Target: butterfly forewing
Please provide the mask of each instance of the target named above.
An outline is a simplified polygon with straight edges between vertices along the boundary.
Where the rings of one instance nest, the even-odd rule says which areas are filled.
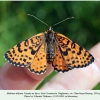
[[[39,33],[41,34],[36,35],[31,38],[28,39],[24,41],[19,43],[20,44],[15,45],[15,46],[5,53],[5,57],[10,63],[15,65],[18,66],[28,66],[32,63],[34,62],[34,58],[36,54],[41,47],[42,43],[43,45],[44,33]]]
[[[58,49],[59,47],[60,53],[61,53],[66,64],[66,67],[67,65],[69,69],[71,69],[75,67],[77,68],[78,67],[84,67],[88,65],[94,61],[94,59],[92,55],[81,46],[74,42],[69,39],[63,35],[59,33],[57,33],[56,38],[58,45]]]

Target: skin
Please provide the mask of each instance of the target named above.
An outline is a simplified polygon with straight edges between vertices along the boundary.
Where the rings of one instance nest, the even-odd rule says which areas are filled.
[[[93,47],[89,52],[93,55],[95,59],[94,63],[93,63],[86,67],[82,68],[74,69],[65,73],[59,73],[56,75],[41,88],[40,90],[90,90],[100,82],[100,43],[99,43]],[[53,67],[49,65],[48,65],[46,73],[45,73],[41,75],[36,75],[28,71],[27,68],[17,67],[14,66],[9,63],[5,63],[0,69],[0,89],[3,90],[28,90],[32,89],[32,90],[36,89],[36,88],[43,80],[47,76],[53,71]]]

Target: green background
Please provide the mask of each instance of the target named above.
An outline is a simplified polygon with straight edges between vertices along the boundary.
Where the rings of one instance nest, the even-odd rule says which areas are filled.
[[[34,15],[45,22],[49,25],[51,25],[51,26],[60,21],[68,17],[70,17],[74,16],[74,19],[71,19],[64,22],[54,27],[54,31],[59,32],[65,35],[71,39],[84,47],[88,50],[100,41],[100,3],[99,1],[93,2],[95,1],[90,2],[86,2],[74,1],[71,2],[67,1],[59,1],[55,2],[51,1],[47,2],[48,1],[33,1],[29,2],[25,1],[18,2],[14,1],[13,2],[9,1],[10,2],[2,1],[0,3],[0,66],[1,66],[6,62],[3,57],[4,53],[19,42],[31,37],[32,36],[38,33],[46,31],[48,28],[48,27],[34,18],[29,16],[27,16],[27,14],[31,14]],[[44,80],[38,88],[50,79],[56,73],[54,72]],[[100,89],[100,84],[99,84],[93,89]]]

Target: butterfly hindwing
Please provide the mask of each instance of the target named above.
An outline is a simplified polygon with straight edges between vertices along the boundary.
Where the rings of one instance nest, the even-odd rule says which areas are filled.
[[[7,59],[9,63],[10,61],[10,63],[15,65],[16,66],[23,66],[21,67],[27,66],[33,62],[34,60],[34,58],[36,54],[40,48],[43,42],[44,37],[44,33],[40,33],[40,34],[33,36],[33,37],[28,39],[24,41],[19,43],[19,44],[16,45],[8,51],[6,52],[4,56],[6,60]]]
[[[67,67],[63,57],[59,49],[57,44],[56,43],[55,49],[54,58],[52,64],[54,68],[55,71],[61,72],[65,72],[69,70],[69,68]]]
[[[63,35],[59,33],[57,33],[56,36],[56,40],[58,44],[58,49],[59,47],[60,53],[61,53],[66,64],[66,67],[67,65],[69,69],[81,67],[84,67],[88,65],[94,61],[94,59],[92,55],[82,47],[80,46],[76,43],[72,41]]]
[[[33,61],[28,67],[29,71],[33,72],[37,74],[42,74],[46,71],[47,63],[46,56],[46,52],[45,43],[43,42],[41,46],[35,56]]]

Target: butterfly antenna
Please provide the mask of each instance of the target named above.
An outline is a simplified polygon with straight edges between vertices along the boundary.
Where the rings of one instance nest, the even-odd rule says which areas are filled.
[[[54,26],[55,26],[69,19],[71,19],[75,17],[70,17],[68,18],[67,18],[53,25]]]
[[[38,18],[33,15],[29,14],[26,15],[31,16],[43,23],[47,26],[49,25],[47,24]]]

